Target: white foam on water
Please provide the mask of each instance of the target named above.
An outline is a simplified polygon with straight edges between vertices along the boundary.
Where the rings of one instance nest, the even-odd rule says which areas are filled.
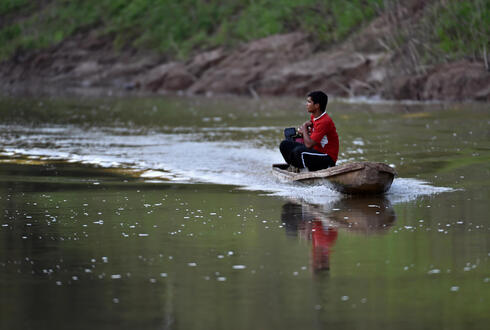
[[[259,141],[250,140],[228,141],[208,141],[209,133],[218,132],[215,136],[220,137],[224,132],[243,131],[267,131],[279,128],[265,127],[236,127],[204,128],[197,131],[165,134],[152,132],[142,134],[137,131],[107,128],[91,129],[87,131],[75,126],[51,127],[33,129],[21,127],[8,127],[8,133],[0,135],[0,155],[11,157],[20,156],[47,159],[62,159],[68,162],[93,165],[98,167],[131,169],[142,171],[141,177],[149,182],[158,182],[162,180],[173,182],[209,183],[238,186],[244,189],[264,192],[271,195],[295,199],[314,204],[322,204],[340,199],[343,195],[324,185],[306,185],[281,181],[272,175],[271,164],[284,162],[278,148],[258,147]],[[436,187],[424,181],[407,178],[396,178],[387,196],[393,204],[409,201],[423,195],[429,195],[452,191],[452,188]],[[355,145],[363,145],[357,139]]]
[[[429,183],[425,181],[411,178],[395,178],[391,187],[386,196],[390,201],[393,204],[401,203],[410,201],[424,195],[433,195],[446,192],[452,192],[457,190],[449,187],[441,187],[433,186]]]
[[[150,170],[143,172],[141,175],[141,177],[146,178],[166,178],[168,175],[169,174],[161,171]]]

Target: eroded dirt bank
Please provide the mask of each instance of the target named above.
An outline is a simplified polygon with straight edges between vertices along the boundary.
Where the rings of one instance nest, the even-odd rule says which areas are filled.
[[[342,44],[330,47],[327,51],[318,52],[307,35],[300,33],[277,35],[254,41],[231,50],[219,48],[199,54],[187,61],[169,61],[156,54],[145,54],[132,51],[114,52],[109,38],[96,37],[93,33],[79,34],[50,49],[35,53],[19,54],[12,59],[0,64],[0,88],[7,93],[23,90],[34,90],[48,86],[62,90],[66,88],[106,88],[114,90],[137,90],[157,92],[165,91],[204,94],[237,94],[258,97],[262,95],[289,95],[303,96],[310,90],[321,89],[334,96],[379,96],[386,99],[435,100],[469,100],[490,101],[490,74],[483,63],[464,60],[437,65],[415,73],[404,70],[400,55],[386,47],[382,40],[387,26],[380,17],[359,33]]]

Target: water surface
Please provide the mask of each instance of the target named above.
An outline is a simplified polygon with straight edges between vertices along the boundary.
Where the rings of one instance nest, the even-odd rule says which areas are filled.
[[[340,161],[361,160],[384,161],[399,172],[389,193],[383,197],[350,198],[322,186],[301,186],[279,181],[270,174],[270,164],[282,161],[277,149],[284,127],[295,126],[307,119],[302,99],[208,99],[165,96],[152,98],[117,98],[95,99],[5,98],[0,101],[0,245],[0,325],[2,329],[78,328],[237,329],[261,328],[318,329],[333,326],[340,328],[413,328],[482,329],[489,321],[488,215],[490,154],[488,109],[479,104],[364,104],[332,102],[328,110],[337,126],[341,140]]]

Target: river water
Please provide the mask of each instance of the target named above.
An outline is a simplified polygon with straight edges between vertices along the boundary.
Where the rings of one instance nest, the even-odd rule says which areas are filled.
[[[303,99],[268,99],[212,98],[169,96],[147,97],[68,98],[32,97],[0,98],[0,329],[89,328],[112,329],[322,329],[331,326],[343,329],[415,328],[482,329],[490,322],[489,257],[490,115],[487,104],[436,104],[332,101],[328,108],[341,138],[340,162],[359,160],[381,161],[393,166],[398,174],[389,192],[383,197],[348,197],[322,186],[308,186],[282,182],[271,175],[271,164],[282,161],[278,148],[283,128],[297,125],[308,119]]]

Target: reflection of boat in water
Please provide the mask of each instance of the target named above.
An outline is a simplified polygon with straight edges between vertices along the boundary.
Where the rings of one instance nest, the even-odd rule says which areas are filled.
[[[302,239],[308,240],[312,242],[312,252],[311,263],[313,271],[325,270],[329,270],[329,260],[331,251],[337,239],[339,231],[345,230],[351,232],[370,234],[382,233],[392,226],[396,219],[396,215],[390,203],[387,199],[380,197],[361,197],[359,198],[346,198],[339,201],[331,206],[325,207],[314,205],[289,202],[283,205],[282,210],[281,218],[287,234],[293,236],[298,236]]]
[[[371,162],[351,162],[321,170],[308,172],[291,172],[287,170],[290,165],[284,164],[273,164],[273,174],[277,177],[294,182],[298,182],[318,184],[328,183],[336,190],[342,193],[351,194],[381,194],[389,190],[393,181],[396,172],[389,166],[383,163]]]
[[[382,233],[392,226],[396,219],[396,214],[391,204],[387,198],[372,196],[360,196],[358,197],[346,198],[339,201],[332,206],[325,210],[318,206],[310,205],[306,205],[307,209],[314,213],[320,213],[323,217],[323,222],[329,225],[344,228],[351,232],[356,232],[368,234]]]

